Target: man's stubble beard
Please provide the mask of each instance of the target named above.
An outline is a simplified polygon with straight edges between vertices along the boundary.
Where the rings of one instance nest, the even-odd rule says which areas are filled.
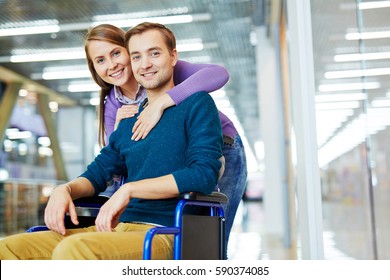
[[[149,81],[145,81],[141,79],[141,80],[139,83],[147,90],[156,90],[156,89],[165,87],[165,85],[169,83],[172,77],[173,73],[173,70],[172,72],[166,75],[161,76],[157,77],[157,80]]]

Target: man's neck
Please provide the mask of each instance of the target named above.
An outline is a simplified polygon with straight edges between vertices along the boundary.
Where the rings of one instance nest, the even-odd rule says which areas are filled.
[[[165,92],[160,91],[148,90],[147,91],[148,104],[150,104],[154,102],[154,100],[155,100],[160,96],[164,94]]]
[[[168,90],[169,90],[174,87],[174,83],[173,82],[166,85],[166,86],[155,89],[148,89],[146,90],[147,94],[148,102],[150,104],[154,102],[154,100],[168,92]]]

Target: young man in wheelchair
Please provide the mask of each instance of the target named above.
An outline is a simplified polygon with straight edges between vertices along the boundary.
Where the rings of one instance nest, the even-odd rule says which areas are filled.
[[[167,109],[159,122],[145,140],[135,141],[131,140],[133,126],[137,118],[129,118],[121,121],[116,131],[111,135],[109,143],[88,167],[82,175],[66,184],[58,186],[53,190],[45,210],[45,222],[50,231],[20,234],[7,237],[0,241],[0,259],[141,259],[144,237],[149,229],[156,226],[172,226],[174,219],[174,213],[179,194],[194,191],[207,194],[212,192],[217,184],[221,163],[223,141],[220,121],[217,109],[210,95],[204,92],[199,92],[184,100],[180,105]],[[151,23],[143,23],[129,30],[126,35],[134,76],[147,92],[149,105],[173,86],[173,68],[177,60],[176,42],[173,33],[163,25]],[[75,229],[66,229],[64,225],[64,215],[69,212],[72,223],[79,224],[73,199],[93,196],[105,190],[106,182],[111,179],[113,174],[127,175],[127,182],[103,205],[98,214],[94,226]],[[173,237],[169,235],[159,235],[154,238],[153,259],[171,259]],[[121,75],[119,70],[113,65],[107,69],[109,75]],[[106,63],[97,50],[94,58],[96,63]],[[113,47],[106,42],[101,44],[99,50]]]

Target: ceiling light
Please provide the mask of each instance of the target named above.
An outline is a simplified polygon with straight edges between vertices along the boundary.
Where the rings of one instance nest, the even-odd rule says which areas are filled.
[[[28,149],[28,147],[26,143],[19,143],[18,146],[18,153],[20,156],[24,156],[27,155]]]
[[[390,108],[368,108],[367,114],[360,114],[357,118],[352,121],[341,131],[332,137],[332,139],[319,149],[318,158],[319,166],[322,167],[342,155],[349,151],[364,141],[370,135],[376,134],[379,131],[390,125]]]
[[[179,13],[188,12],[188,9],[179,8],[177,9],[172,9],[171,13],[176,13],[175,15],[166,16],[142,17],[134,18],[134,15],[129,17],[129,14],[124,14],[101,16],[94,17],[92,22],[83,22],[68,24],[62,24],[60,25],[56,19],[43,20],[23,22],[11,22],[0,25],[0,36],[7,36],[28,35],[37,34],[56,33],[62,31],[70,31],[85,30],[94,25],[102,23],[111,23],[120,27],[131,27],[145,21],[156,22],[163,24],[177,24],[201,21],[208,21],[212,19],[211,14],[207,13],[199,14],[188,14],[176,15]]]
[[[135,26],[143,22],[153,22],[162,24],[166,25],[173,24],[178,24],[211,20],[211,14],[207,13],[202,14],[189,14],[177,15],[165,16],[147,17],[139,18],[125,17],[122,19],[118,19],[118,17],[114,18],[110,17],[111,19],[107,20],[102,18],[102,17],[94,19],[93,25],[99,25],[97,24],[107,23],[115,25],[119,27],[130,27]]]
[[[98,106],[100,103],[100,98],[98,97],[94,97],[89,100],[89,104],[93,106]]]
[[[185,7],[180,7],[172,8],[157,10],[151,10],[138,12],[128,13],[113,14],[97,15],[93,16],[92,19],[94,22],[98,22],[105,21],[121,19],[138,18],[144,18],[151,17],[164,16],[181,14],[185,14],[189,12],[189,8],[184,6]]]
[[[0,57],[0,62],[7,62],[18,63],[27,62],[48,61],[65,60],[86,59],[85,52],[83,48],[71,48],[67,49],[51,49],[41,50],[37,53],[17,54],[9,56]],[[218,44],[214,42],[208,43],[198,43],[186,43],[182,44],[178,43],[177,48],[178,52],[183,52],[198,51],[203,49],[212,48],[217,48]],[[19,52],[19,50],[14,50],[14,52]],[[28,50],[20,50],[25,52]],[[54,79],[53,77],[48,79]]]
[[[344,122],[351,116],[353,115],[354,111],[353,109],[342,109],[340,110],[333,110],[329,111],[325,110],[321,111],[316,111],[316,115],[317,137],[317,143],[320,148],[334,133],[337,129],[341,127]]]
[[[82,64],[78,65],[73,64],[69,66],[49,67],[44,67],[42,73],[32,73],[30,76],[31,79],[36,80],[44,79],[45,80],[68,79],[79,78],[89,78],[92,76],[91,75],[86,64]]]
[[[372,101],[371,104],[372,107],[390,107],[390,99],[376,99]]]
[[[42,79],[46,80],[65,79],[83,78],[87,78],[91,77],[91,74],[89,70],[78,70],[74,71],[63,71],[44,73],[41,75]]]
[[[34,34],[52,33],[59,32],[60,29],[58,24],[58,20],[54,19],[49,19],[45,20],[42,20],[22,22],[11,22],[4,24],[0,24],[0,37],[7,36],[27,35]]]
[[[385,8],[390,7],[390,1],[373,1],[371,2],[363,2],[358,4],[359,9],[362,10],[368,9]]]
[[[51,141],[49,137],[39,137],[37,140],[37,141],[39,145],[49,147],[51,145]]]
[[[353,61],[370,60],[389,59],[390,57],[390,52],[378,52],[374,53],[361,53],[349,54],[345,54],[335,55],[334,57],[334,61],[337,62],[346,62]]]
[[[9,174],[7,170],[3,168],[0,168],[0,181],[3,181],[8,180],[9,176]]]
[[[364,93],[353,93],[341,94],[333,93],[331,94],[320,94],[315,96],[315,101],[316,103],[325,102],[330,102],[349,101],[356,101],[365,100],[367,97],[368,96]]]
[[[38,154],[43,157],[44,156],[50,157],[53,156],[53,150],[49,147],[39,147],[38,150]]]
[[[335,84],[331,84],[321,85],[317,88],[320,92],[339,91],[355,90],[368,89],[375,89],[380,88],[381,84],[378,82],[368,82],[364,83],[355,83]]]
[[[372,32],[360,32],[362,33],[356,32],[351,32],[346,34],[345,37],[346,40],[358,40],[363,39],[361,40],[368,39],[376,39],[389,38],[390,36],[390,31],[376,31]]]
[[[50,102],[48,104],[51,111],[51,112],[56,113],[54,112],[58,112],[59,106],[58,108],[58,103],[54,101]]]
[[[101,88],[95,83],[70,83],[67,88],[69,92],[90,92],[99,91]]]
[[[68,60],[79,59],[86,59],[84,48],[69,48],[67,49],[50,49],[42,50],[36,53],[11,55],[8,59],[8,62],[17,63],[25,62],[44,61]],[[6,62],[7,57],[0,57],[0,62]],[[18,50],[14,50],[14,52],[18,52]]]
[[[193,56],[186,58],[186,61],[193,63],[203,63],[203,64],[207,63],[211,63],[212,61],[212,60],[211,56],[206,55],[204,56]]]
[[[20,97],[26,97],[28,95],[28,91],[25,89],[20,89],[18,93]]]
[[[202,43],[191,43],[193,44],[188,44],[178,45],[177,47],[177,51],[180,52],[197,51],[203,50],[204,47]]]
[[[347,78],[358,77],[377,76],[384,75],[390,75],[390,68],[377,68],[373,69],[367,69],[351,70],[335,71],[331,71],[325,72],[324,76],[327,80],[328,79]]]
[[[315,105],[315,109],[318,110],[331,110],[350,109],[355,109],[359,107],[360,105],[361,104],[357,101],[351,101],[347,102],[334,102],[322,103],[318,103]]]
[[[26,139],[32,137],[32,133],[29,131],[8,131],[7,129],[6,134],[9,140],[24,139]]]
[[[8,153],[11,152],[12,152],[12,151],[15,145],[16,148],[16,142],[14,141],[8,140],[10,139],[5,139],[3,143],[4,151]]]
[[[189,23],[193,21],[193,17],[190,15],[177,15],[179,16],[159,17],[142,18],[136,19],[130,19],[116,20],[104,21],[94,22],[93,25],[99,25],[97,24],[107,23],[115,25],[119,27],[130,27],[135,26],[143,22],[154,22],[163,24],[168,25],[166,24],[170,24]]]
[[[47,26],[27,27],[20,28],[6,29],[0,29],[0,37],[8,36],[29,35],[35,34],[54,33],[59,32],[60,29],[58,25],[49,25]]]

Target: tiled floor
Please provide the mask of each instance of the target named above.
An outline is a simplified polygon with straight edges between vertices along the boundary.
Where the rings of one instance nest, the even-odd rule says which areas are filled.
[[[234,224],[228,246],[228,258],[231,260],[247,259],[252,260],[290,260],[301,259],[301,246],[298,239],[296,248],[291,249],[284,246],[282,240],[279,238],[267,236],[263,218],[264,214],[263,204],[260,202],[247,202],[240,205]],[[338,203],[336,206],[331,203],[323,202],[324,215],[323,230],[324,259],[333,260],[372,259],[372,254],[370,251],[370,241],[367,231],[363,232],[357,229],[362,228],[363,221],[356,220],[351,218],[351,211],[358,212],[355,206],[345,205]],[[353,227],[356,230],[345,230]],[[348,212],[346,217],[344,212]],[[334,223],[338,224],[335,227]]]
[[[241,202],[238,210],[236,216],[230,237],[228,247],[228,259],[232,260],[239,259],[248,259],[253,260],[264,259],[264,242],[261,237],[262,235],[263,219],[264,213],[261,202]]]
[[[297,253],[295,249],[285,248],[281,239],[267,234],[264,221],[264,211],[262,202],[241,202],[240,206],[236,215],[228,246],[228,260],[293,260],[299,258],[299,253]]]

